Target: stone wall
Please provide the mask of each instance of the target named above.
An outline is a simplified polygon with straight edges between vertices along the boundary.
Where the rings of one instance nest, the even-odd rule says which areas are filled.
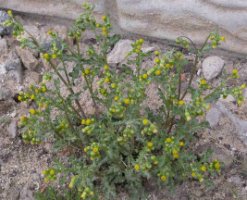
[[[96,13],[101,14],[105,12],[113,16],[115,23],[124,31],[162,39],[174,40],[177,37],[183,35],[190,37],[198,43],[202,43],[210,31],[217,31],[226,37],[227,41],[222,47],[228,50],[244,54],[247,54],[247,0],[236,0],[232,1],[226,0],[93,0],[96,6]],[[0,0],[0,7],[25,12],[59,17],[69,19],[73,19],[77,17],[81,11],[80,4],[86,0]]]

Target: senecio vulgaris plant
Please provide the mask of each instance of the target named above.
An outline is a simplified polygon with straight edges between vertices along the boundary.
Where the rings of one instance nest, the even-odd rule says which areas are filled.
[[[207,153],[199,154],[193,150],[193,146],[196,141],[195,133],[207,126],[203,117],[212,102],[216,101],[222,94],[225,98],[229,93],[236,97],[238,105],[243,101],[242,89],[246,86],[230,87],[226,85],[229,80],[238,78],[238,71],[234,68],[232,75],[224,77],[219,85],[214,89],[203,77],[196,85],[192,85],[197,71],[197,65],[204,53],[212,48],[216,48],[225,38],[215,33],[210,34],[201,47],[196,46],[191,39],[182,36],[176,40],[179,45],[195,54],[195,58],[187,78],[184,74],[184,67],[188,62],[183,53],[177,50],[170,51],[164,54],[157,51],[149,53],[142,52],[144,40],[140,39],[131,44],[133,48],[128,55],[128,63],[121,65],[121,72],[107,64],[107,55],[118,38],[110,33],[111,25],[107,16],[103,16],[101,21],[97,22],[93,14],[93,6],[84,3],[85,12],[75,21],[68,36],[74,40],[74,45],[70,45],[60,38],[53,30],[48,33],[52,38],[50,48],[43,48],[33,36],[23,29],[22,25],[14,18],[11,11],[7,12],[10,17],[4,24],[13,27],[13,34],[20,42],[21,46],[30,48],[39,52],[53,70],[43,75],[43,81],[38,85],[32,85],[17,98],[21,101],[32,103],[32,107],[27,115],[21,116],[19,124],[24,142],[34,144],[39,144],[48,139],[52,139],[54,146],[60,150],[68,148],[72,149],[68,163],[63,164],[58,161],[50,168],[43,172],[45,181],[50,182],[57,179],[64,185],[63,191],[49,188],[44,192],[37,195],[37,199],[66,199],[112,199],[117,198],[117,191],[126,191],[130,199],[144,199],[146,194],[144,184],[149,181],[155,182],[157,186],[172,186],[189,179],[205,182],[216,176],[221,171],[221,163],[216,160],[210,160]],[[156,113],[142,103],[147,98],[146,89],[150,84],[155,84],[162,104]],[[86,30],[90,30],[95,36],[98,46],[88,45],[85,52],[81,52],[81,41]],[[80,101],[85,92],[89,92],[95,110],[94,114],[88,114]],[[152,56],[154,57],[153,65],[147,69],[142,67],[144,60]],[[83,77],[85,84],[79,91],[75,89],[75,81]],[[68,62],[73,63],[73,71],[68,70]],[[66,87],[67,95],[61,92],[62,87]],[[187,94],[191,96],[191,100],[184,100]],[[54,87],[48,87],[51,82]],[[93,87],[96,79],[97,86]],[[24,37],[25,31],[28,38]]]

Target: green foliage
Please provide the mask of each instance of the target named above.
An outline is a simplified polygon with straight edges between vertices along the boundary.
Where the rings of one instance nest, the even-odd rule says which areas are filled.
[[[24,30],[11,14],[11,20],[6,24],[13,26],[15,34],[23,47],[28,47],[39,51],[53,71],[45,73],[41,85],[31,85],[29,89],[19,95],[19,101],[33,102],[33,106],[27,115],[20,118],[20,124],[23,140],[28,143],[39,144],[51,138],[56,148],[60,150],[70,150],[69,160],[64,164],[56,161],[53,167],[44,171],[45,182],[49,182],[58,179],[64,187],[61,191],[49,187],[45,192],[37,194],[37,199],[66,199],[115,199],[119,191],[125,191],[131,199],[145,198],[145,182],[154,182],[158,186],[173,186],[186,180],[191,179],[201,182],[210,179],[220,172],[220,163],[216,160],[211,162],[207,153],[198,155],[193,148],[196,141],[195,133],[208,125],[204,120],[204,114],[210,108],[210,104],[218,99],[221,94],[225,97],[231,93],[237,98],[239,104],[243,101],[242,90],[245,86],[235,87],[226,87],[228,80],[238,77],[238,72],[234,70],[232,76],[223,78],[222,82],[215,89],[203,78],[195,85],[191,86],[197,71],[197,65],[204,52],[216,47],[224,38],[212,32],[199,49],[189,38],[183,37],[178,38],[176,42],[196,55],[187,78],[184,73],[184,67],[189,62],[181,51],[174,50],[163,54],[157,51],[153,53],[143,53],[142,48],[144,40],[140,39],[133,43],[133,48],[128,57],[128,63],[121,65],[121,72],[108,65],[106,57],[114,44],[119,38],[110,34],[111,25],[107,16],[103,16],[101,22],[97,22],[92,14],[93,6],[84,4],[85,11],[75,22],[69,36],[76,44],[72,46],[59,38],[57,33],[50,31],[51,44],[49,49],[43,48],[31,34],[27,39],[23,37]],[[157,112],[152,110],[143,102],[147,99],[146,88],[151,84],[156,85],[158,95],[162,103]],[[85,31],[90,31],[95,34],[97,45],[88,45],[85,52],[81,51],[80,42]],[[89,92],[95,110],[94,114],[89,115],[80,101],[85,92]],[[143,62],[150,57],[154,57],[153,67],[143,68]],[[75,82],[82,77],[86,85],[76,90]],[[69,61],[74,66],[72,71],[67,70]],[[187,94],[191,96],[191,100],[184,100]],[[66,88],[67,93],[62,92],[62,88]]]

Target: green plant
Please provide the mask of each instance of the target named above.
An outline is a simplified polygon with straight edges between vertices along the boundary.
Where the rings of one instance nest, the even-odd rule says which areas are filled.
[[[200,155],[195,152],[193,147],[196,141],[195,133],[208,125],[203,118],[206,111],[210,108],[210,104],[219,98],[221,94],[225,97],[229,94],[233,94],[237,99],[239,104],[243,101],[242,90],[246,86],[234,87],[227,87],[228,80],[238,78],[238,73],[235,69],[230,77],[226,77],[215,89],[203,78],[197,83],[192,86],[197,70],[197,65],[204,52],[216,47],[224,38],[215,33],[210,34],[203,45],[199,48],[187,37],[179,37],[176,43],[196,54],[187,79],[184,73],[184,66],[189,62],[181,51],[175,50],[168,52],[164,55],[157,51],[153,53],[143,53],[142,48],[144,40],[140,39],[132,44],[133,48],[129,54],[127,63],[121,65],[121,72],[107,64],[107,55],[119,37],[110,34],[111,25],[107,16],[102,16],[102,20],[99,24],[92,14],[93,6],[84,4],[85,11],[75,22],[68,36],[76,43],[71,46],[59,38],[55,32],[50,31],[51,43],[49,50],[43,48],[31,34],[27,39],[23,37],[24,30],[21,24],[14,19],[12,13],[9,11],[10,18],[5,24],[13,27],[14,34],[19,39],[22,46],[31,48],[40,52],[53,71],[45,73],[41,85],[32,85],[17,98],[21,101],[32,102],[32,107],[27,115],[20,118],[20,125],[24,142],[38,144],[48,139],[52,139],[55,147],[59,150],[66,149],[70,151],[70,159],[64,164],[58,160],[51,168],[44,171],[45,182],[59,179],[65,186],[62,191],[50,188],[47,189],[47,193],[41,193],[37,195],[37,199],[45,199],[47,195],[52,199],[112,199],[117,197],[117,192],[122,189],[128,192],[129,198],[137,199],[146,197],[144,183],[148,181],[155,182],[157,186],[173,186],[185,180],[192,179],[203,182],[213,177],[220,171],[221,165],[218,160],[210,161],[207,151]],[[157,111],[151,109],[143,102],[147,99],[146,88],[151,84],[155,84],[157,94],[162,104]],[[91,45],[86,47],[86,54],[81,51],[80,42],[86,29],[95,34],[97,46]],[[85,92],[89,92],[94,108],[94,114],[89,115],[80,101]],[[142,65],[144,60],[154,56],[153,66],[145,69]],[[75,86],[75,82],[82,77],[84,81],[83,87]],[[73,70],[68,72],[68,63],[73,63]],[[185,100],[186,95],[191,95],[191,100]],[[66,94],[61,90],[66,87]]]

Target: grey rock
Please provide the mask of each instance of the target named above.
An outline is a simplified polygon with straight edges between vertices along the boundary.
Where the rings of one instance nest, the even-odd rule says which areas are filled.
[[[1,85],[0,92],[0,101],[4,101],[8,99],[12,96],[12,94],[11,90],[2,86]]]
[[[32,52],[27,49],[19,48],[21,47],[16,47],[16,50],[19,57],[20,57],[23,64],[27,69],[33,71],[37,70],[37,67],[39,63],[37,59],[34,56]]]
[[[13,120],[9,125],[7,128],[8,136],[9,134],[10,138],[16,138],[17,134],[17,121],[15,120]]]
[[[218,109],[226,116],[229,118],[234,125],[236,129],[238,136],[245,145],[247,146],[247,121],[240,119],[225,107],[222,102],[218,101],[216,104],[217,108]]]
[[[224,163],[224,167],[228,167],[227,168],[231,166],[232,165],[234,161],[234,157],[229,150],[224,149],[217,147],[213,146],[215,147],[212,147],[213,151],[212,158],[214,160],[218,160],[223,163]]]
[[[217,108],[213,107],[207,112],[206,117],[206,119],[209,123],[211,128],[213,128],[217,126],[219,122],[222,115],[221,110],[220,112]]]
[[[5,27],[1,24],[4,22],[9,19],[9,17],[7,13],[5,12],[6,11],[0,10],[0,36],[7,35],[11,33],[11,27]]]
[[[17,80],[18,83],[21,83],[22,82],[23,74],[22,64],[19,58],[16,54],[16,53],[12,51],[9,55],[7,59],[4,64],[5,69],[8,73],[9,72],[11,71],[13,75],[14,75]]]
[[[127,58],[128,54],[132,49],[132,45],[130,44],[134,43],[134,41],[126,39],[125,39],[118,41],[115,45],[112,51],[108,54],[107,58],[107,62],[110,64],[117,64],[122,62]],[[148,47],[143,46],[142,49],[143,52],[146,53],[150,52],[155,50],[155,48],[146,46]]]
[[[112,51],[108,54],[107,58],[107,62],[110,64],[116,64],[120,63],[124,61],[128,55],[128,53],[132,50],[132,46],[130,45],[134,42],[130,40],[119,40],[115,45]]]
[[[217,77],[221,72],[224,66],[224,60],[217,56],[211,56],[204,59],[204,60],[202,64],[202,68],[203,74],[206,80],[210,81],[211,80]]]
[[[24,82],[24,86],[36,85],[37,84],[41,81],[41,75],[38,73],[34,71],[26,71],[25,74]]]
[[[5,54],[8,52],[8,48],[6,39],[2,38],[2,40],[0,37],[0,55]]]

